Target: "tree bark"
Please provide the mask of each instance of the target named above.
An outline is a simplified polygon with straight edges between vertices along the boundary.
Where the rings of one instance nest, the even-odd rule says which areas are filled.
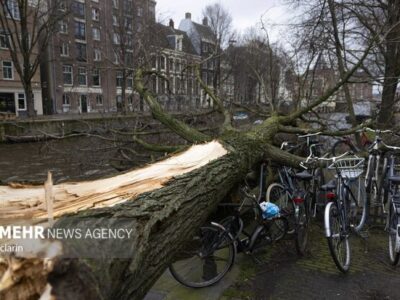
[[[91,225],[111,229],[120,218],[129,219],[123,226],[133,228],[134,234],[130,241],[129,259],[64,259],[60,257],[52,260],[54,267],[50,273],[44,274],[29,267],[19,281],[14,284],[0,295],[8,299],[14,299],[29,287],[39,286],[42,293],[48,283],[51,287],[51,293],[58,299],[141,299],[167,267],[183,242],[193,231],[205,222],[210,213],[216,209],[218,203],[225,198],[232,188],[242,181],[251,166],[267,157],[277,161],[284,160],[290,164],[298,164],[297,157],[279,151],[268,143],[279,128],[277,118],[270,118],[256,129],[246,133],[232,133],[222,138],[221,142],[229,153],[200,168],[172,180],[167,186],[139,196],[136,200],[113,206],[94,210],[87,210],[63,217],[56,222],[55,227],[70,228]],[[124,246],[109,242],[97,245],[90,244],[106,257],[109,252]],[[80,253],[87,250],[88,244],[79,242],[79,243],[64,245],[64,253]]]

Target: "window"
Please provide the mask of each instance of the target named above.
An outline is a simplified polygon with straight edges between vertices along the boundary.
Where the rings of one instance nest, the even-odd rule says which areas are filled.
[[[66,1],[64,0],[60,0],[59,3],[59,10],[62,11],[66,11],[67,7]]]
[[[68,33],[68,25],[66,21],[62,20],[60,21],[59,22],[59,29],[60,33]]]
[[[137,16],[142,16],[143,14],[143,8],[142,7],[138,7],[137,10]]]
[[[103,96],[101,95],[96,95],[96,105],[101,106],[103,105]]]
[[[18,103],[17,101],[18,106],[18,110],[26,110],[26,103],[25,94],[23,93],[18,93]]]
[[[20,18],[20,13],[18,5],[18,1],[16,0],[7,0],[6,3],[6,8],[5,8],[7,12],[6,11],[7,16],[12,18],[16,20],[19,20]]]
[[[116,74],[116,86],[118,87],[122,87],[123,79],[123,75],[122,71],[117,71]]]
[[[82,61],[86,61],[87,57],[86,52],[86,45],[81,43],[76,43],[76,56],[77,60]]]
[[[202,46],[202,50],[203,52],[207,52],[208,51],[208,47],[207,43],[204,43],[203,41]]]
[[[99,21],[100,17],[100,12],[98,8],[92,8],[92,20],[95,21]]]
[[[133,54],[129,52],[127,52],[125,56],[125,65],[128,66],[132,66],[133,64]]]
[[[119,58],[118,53],[114,52],[114,64],[118,64],[119,62]]]
[[[124,12],[126,13],[130,13],[132,9],[132,2],[129,0],[124,0],[123,5],[124,3]]]
[[[9,48],[9,38],[8,34],[7,34],[4,32],[0,32],[0,48],[7,49]]]
[[[182,40],[183,42],[183,37],[181,36],[176,36],[176,49],[174,50],[182,51],[182,44],[183,46]]]
[[[113,8],[118,8],[118,0],[114,0],[112,1],[113,5]]]
[[[174,61],[171,57],[171,59],[169,59],[169,72],[173,72],[174,68]]]
[[[100,41],[100,29],[95,27],[93,27],[92,30],[93,39],[99,41]]]
[[[127,34],[126,37],[126,42],[128,49],[132,49],[133,47],[133,38],[132,34]]]
[[[73,81],[73,73],[72,66],[70,65],[63,65],[63,80],[64,84],[68,85],[72,85]]]
[[[101,50],[96,48],[94,50],[94,61],[101,61]]]
[[[113,35],[113,42],[115,45],[119,45],[120,43],[120,36],[119,34],[114,32]]]
[[[160,70],[165,70],[166,64],[166,58],[164,56],[160,56],[159,59],[159,66]]]
[[[70,95],[66,94],[63,94],[62,101],[63,99],[62,105],[65,106],[70,106]]]
[[[65,57],[69,56],[69,44],[67,42],[63,42],[60,47],[60,55]]]
[[[101,84],[100,73],[99,69],[93,69],[92,74],[93,86],[100,86]]]
[[[13,63],[10,61],[3,61],[3,79],[13,79]]]
[[[73,4],[73,8],[72,8],[74,15],[84,19],[85,17],[85,4],[80,2],[75,1]]]
[[[75,24],[75,38],[83,40],[85,40],[85,36],[86,26],[84,22],[76,21]]]
[[[112,15],[113,23],[114,26],[119,26],[118,19],[116,15]]]
[[[132,18],[130,17],[125,17],[125,21],[124,24],[125,22],[124,26],[125,24],[125,29],[129,31],[132,30],[132,23],[133,25]]]
[[[85,67],[79,67],[78,70],[78,84],[84,86],[88,85],[87,84],[87,72]]]
[[[181,72],[181,64],[180,60],[176,60],[175,63],[175,71],[177,72]]]
[[[128,88],[132,88],[133,86],[133,76],[131,75],[127,77],[127,86]]]

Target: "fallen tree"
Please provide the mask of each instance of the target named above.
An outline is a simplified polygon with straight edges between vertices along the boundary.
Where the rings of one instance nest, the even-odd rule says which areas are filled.
[[[209,215],[236,185],[241,182],[253,165],[265,159],[288,165],[298,166],[301,158],[282,151],[273,145],[274,137],[280,132],[303,133],[304,129],[297,127],[297,120],[305,114],[325,101],[332,95],[352,76],[368,53],[368,48],[356,65],[343,76],[341,80],[324,95],[309,105],[285,116],[274,113],[261,124],[246,132],[238,132],[230,124],[230,114],[224,111],[224,107],[217,96],[212,97],[225,121],[217,141],[218,149],[225,149],[207,163],[194,168],[189,172],[177,172],[160,184],[142,192],[139,196],[133,194],[122,201],[94,209],[87,208],[61,216],[54,225],[60,228],[70,228],[88,224],[111,228],[121,219],[129,220],[122,226],[132,228],[134,233],[130,239],[127,251],[129,256],[125,258],[109,258],[106,254],[127,246],[109,242],[98,244],[94,242],[89,246],[97,249],[101,258],[91,259],[67,258],[87,250],[88,243],[61,244],[49,242],[36,246],[36,253],[45,253],[46,258],[30,257],[14,255],[0,258],[0,299],[91,299],[142,299],[147,292],[173,259],[184,239],[206,220]],[[186,140],[195,143],[204,143],[208,145],[213,138],[195,129],[165,113],[149,91],[143,86],[142,71],[138,69],[135,75],[135,87],[149,106],[155,118]]]

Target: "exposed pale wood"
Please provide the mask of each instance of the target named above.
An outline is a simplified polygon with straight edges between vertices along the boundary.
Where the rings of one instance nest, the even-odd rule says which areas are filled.
[[[53,222],[53,208],[54,204],[53,185],[52,174],[49,170],[48,172],[48,176],[47,180],[44,185],[45,189],[45,204],[48,216],[48,220],[51,225]]]
[[[91,181],[67,183],[60,184],[52,186],[52,190],[51,195],[54,200],[53,205],[53,212],[49,212],[44,204],[46,197],[44,187],[36,186],[13,185],[0,187],[0,217],[13,219],[24,218],[30,218],[35,219],[46,218],[51,214],[55,219],[67,213],[73,213],[82,210],[99,207],[111,206],[131,199],[144,192],[160,188],[168,181],[172,178],[186,173],[203,166],[213,160],[225,155],[227,151],[217,140],[206,144],[194,145],[186,151],[154,164],[113,177]]]

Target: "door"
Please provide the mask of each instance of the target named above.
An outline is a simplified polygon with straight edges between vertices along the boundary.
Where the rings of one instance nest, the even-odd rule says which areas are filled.
[[[81,113],[86,113],[88,112],[87,97],[86,95],[81,95],[80,98],[80,103]]]

